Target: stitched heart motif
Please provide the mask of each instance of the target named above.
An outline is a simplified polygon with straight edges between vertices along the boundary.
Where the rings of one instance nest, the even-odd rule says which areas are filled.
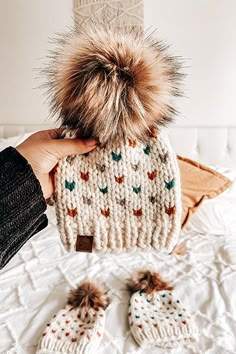
[[[159,156],[162,163],[166,164],[168,160],[169,154],[168,156],[168,152],[164,153],[166,154],[160,154]]]
[[[124,182],[124,176],[118,177],[115,176],[115,181],[120,184]]]
[[[130,147],[135,148],[137,144],[135,140],[133,140],[129,139],[129,146],[132,146]]]
[[[82,179],[87,182],[89,179],[89,172],[85,173],[81,172],[80,176],[81,174],[81,179]]]
[[[157,196],[149,196],[148,198],[151,203],[154,204],[157,202]]]
[[[143,150],[146,155],[149,155],[151,150],[150,146],[148,144]]]
[[[157,176],[157,171],[155,170],[151,172],[149,172],[147,173],[148,177],[150,180],[154,180]]]
[[[75,217],[77,214],[77,208],[72,209],[68,208],[67,209],[67,214],[72,217]]]
[[[109,209],[105,210],[101,209],[101,214],[106,217],[108,217],[110,214],[110,210]]]
[[[83,195],[82,197],[83,199],[83,203],[86,204],[90,206],[92,203],[92,198],[89,198]]]
[[[142,216],[142,208],[141,208],[137,210],[133,209],[133,215],[137,216],[139,216],[137,217]]]
[[[131,187],[133,188],[133,192],[137,194],[141,192],[141,186],[137,187]]]
[[[118,199],[116,199],[117,204],[122,205],[120,206],[125,206],[126,202],[126,199],[125,198],[121,199],[116,198]]]
[[[166,182],[165,180],[165,189],[166,187],[169,191],[170,190],[174,187],[175,183],[174,179],[173,178],[170,182]]]
[[[165,207],[167,208],[165,208],[165,213],[169,215],[170,216],[174,214],[175,214],[176,210],[175,206],[174,206],[170,208]]]
[[[131,162],[131,166],[134,171],[137,171],[139,168],[139,163],[135,164],[132,164]]]
[[[66,180],[65,183],[65,188],[71,191],[75,188],[75,181],[70,182]]]
[[[99,186],[99,190],[104,194],[106,194],[108,191],[108,187],[107,186],[103,188],[100,188]]]
[[[117,162],[121,160],[121,153],[117,154],[114,152],[112,152],[112,158],[114,161],[118,161]]]
[[[96,166],[97,170],[100,172],[104,172],[105,170],[105,165],[104,164],[102,165],[97,163]]]

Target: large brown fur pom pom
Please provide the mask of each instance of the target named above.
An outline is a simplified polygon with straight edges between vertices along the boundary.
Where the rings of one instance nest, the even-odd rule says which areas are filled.
[[[140,271],[135,274],[132,279],[127,285],[128,289],[131,293],[134,293],[138,291],[142,291],[148,294],[152,293],[153,291],[168,290],[170,291],[173,290],[173,286],[167,281],[163,279],[159,273],[156,273],[148,270],[146,271]]]
[[[83,137],[92,136],[103,144],[115,138],[120,139],[126,137],[143,141],[148,140],[152,128],[167,124],[172,120],[176,112],[173,98],[180,95],[180,84],[182,77],[180,71],[181,65],[178,58],[168,54],[167,47],[150,35],[145,37],[142,31],[136,28],[120,28],[119,31],[111,28],[107,25],[92,24],[79,28],[61,37],[56,41],[57,45],[56,49],[52,52],[51,59],[46,69],[52,113],[57,114],[61,126],[66,126],[73,131],[78,129]]]
[[[106,309],[109,303],[108,299],[103,289],[94,283],[89,281],[85,281],[75,289],[71,290],[69,294],[67,303],[73,307],[74,308],[80,307],[93,308],[94,310],[98,310],[99,308]]]

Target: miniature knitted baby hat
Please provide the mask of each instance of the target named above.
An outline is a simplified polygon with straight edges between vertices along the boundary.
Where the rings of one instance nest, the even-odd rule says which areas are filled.
[[[163,280],[159,274],[149,271],[144,272],[139,272],[130,283],[128,287],[132,294],[130,301],[129,312],[128,314],[131,331],[138,344],[143,348],[147,348],[157,346],[167,348],[175,347],[186,344],[196,339],[198,334],[198,330],[192,317],[179,299],[175,297],[172,291],[173,287],[167,282]]]
[[[105,312],[104,310],[108,304],[106,297],[102,289],[90,282],[85,282],[70,292],[67,305],[55,315],[47,325],[38,344],[37,354],[70,354],[94,354],[99,346],[102,339],[105,322]]]
[[[154,249],[172,251],[177,242],[180,229],[181,197],[179,171],[175,154],[170,144],[168,136],[159,128],[172,120],[175,112],[174,98],[179,95],[180,65],[177,59],[167,53],[167,47],[150,35],[146,37],[138,28],[114,30],[108,26],[93,25],[78,29],[61,38],[48,69],[52,111],[57,113],[61,126],[66,127],[66,138],[75,136],[86,137],[94,137],[100,144],[96,149],[88,154],[64,158],[59,163],[55,177],[55,194],[58,225],[63,244],[68,251],[107,252],[117,252]],[[152,138],[151,132],[157,132]]]

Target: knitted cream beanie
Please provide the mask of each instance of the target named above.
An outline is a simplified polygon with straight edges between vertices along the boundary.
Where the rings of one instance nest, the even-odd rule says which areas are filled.
[[[181,78],[179,60],[167,53],[167,47],[150,35],[146,37],[140,29],[121,27],[114,30],[107,25],[89,24],[59,38],[58,46],[47,69],[49,90],[53,114],[57,113],[61,126],[66,127],[66,138],[75,136],[79,130],[79,137],[94,137],[101,145],[92,152],[81,156],[71,156],[60,161],[55,178],[57,219],[62,241],[68,251],[109,252],[116,252],[154,249],[158,251],[165,249],[170,253],[176,245],[180,229],[181,199],[179,172],[175,154],[166,135],[160,127],[172,121],[175,111],[174,102],[176,96],[180,95],[179,84]],[[157,131],[157,136],[150,137],[152,131]]]
[[[147,348],[157,346],[168,348],[174,347],[186,344],[196,339],[198,334],[198,330],[192,317],[180,300],[173,295],[172,291],[173,287],[167,282],[162,280],[159,274],[148,271],[146,272],[139,272],[135,279],[130,283],[129,288],[133,294],[131,297],[128,316],[132,334],[139,345],[143,348]]]
[[[165,249],[170,253],[177,243],[180,230],[181,208],[181,193],[179,172],[175,154],[165,133],[160,132],[157,137],[151,137],[147,145],[128,139],[123,143],[109,143],[104,147],[99,147],[88,154],[68,157],[60,161],[55,175],[56,207],[58,224],[62,241],[67,251],[108,252],[116,252],[154,249],[158,251]]]
[[[94,354],[99,346],[102,339],[105,322],[105,312],[104,310],[107,306],[107,300],[102,290],[95,285],[89,282],[84,282],[74,290],[72,290],[68,299],[68,304],[54,316],[47,326],[43,333],[38,345],[37,354]]]

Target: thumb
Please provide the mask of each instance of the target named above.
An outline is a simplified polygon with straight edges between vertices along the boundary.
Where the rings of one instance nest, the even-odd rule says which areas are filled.
[[[56,139],[51,141],[54,147],[54,156],[55,154],[58,159],[65,157],[69,155],[82,154],[89,152],[95,148],[97,144],[97,141],[93,139],[89,139],[85,140],[81,139],[66,139],[58,140]]]

